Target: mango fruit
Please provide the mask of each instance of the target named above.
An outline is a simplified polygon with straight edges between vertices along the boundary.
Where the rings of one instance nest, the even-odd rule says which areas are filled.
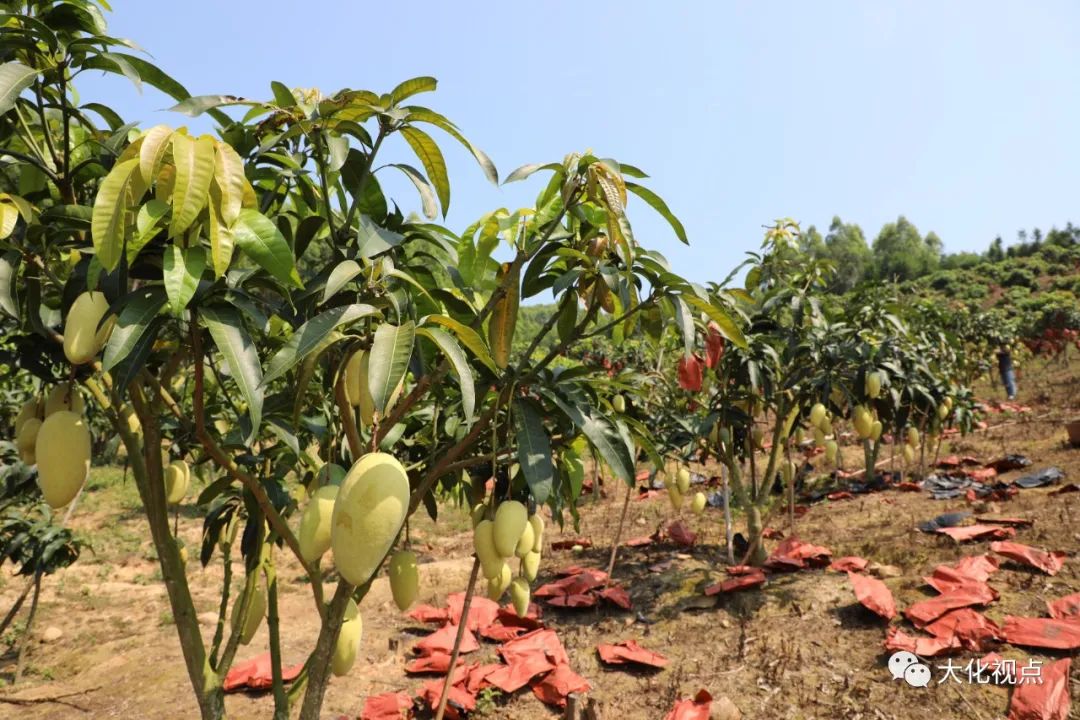
[[[692,501],[691,508],[692,512],[699,515],[703,513],[707,504],[707,499],[703,492],[696,492]]]
[[[810,422],[812,426],[819,427],[826,417],[826,407],[821,403],[817,403],[812,406],[810,413]]]
[[[836,462],[838,450],[838,445],[834,440],[830,440],[825,443],[825,455],[827,462],[832,463]]]
[[[854,407],[852,419],[853,425],[857,435],[863,439],[869,438],[872,431],[873,419],[868,409],[861,405]]]
[[[57,411],[66,410],[82,415],[85,409],[85,404],[76,386],[68,382],[62,382],[53,387],[45,401],[44,414],[46,418]]]
[[[36,461],[36,441],[43,423],[36,417],[32,417],[20,424],[15,440],[17,449],[21,460],[28,465],[33,465]]]
[[[619,394],[614,397],[612,404],[615,412],[620,413],[625,413],[626,409],[626,398],[621,394]]]
[[[865,378],[865,392],[867,397],[871,399],[875,399],[879,397],[882,389],[882,378],[880,373],[875,371],[867,374]]]
[[[508,558],[514,556],[516,547],[525,527],[528,523],[528,514],[526,506],[517,501],[503,501],[496,510],[493,533],[495,549],[502,558]]]
[[[520,617],[524,617],[528,612],[530,597],[530,587],[528,582],[525,578],[519,577],[512,580],[509,588],[512,603],[516,613]]]
[[[535,538],[535,533],[531,523],[526,523],[513,553],[519,558],[524,558],[526,555],[534,550]]]
[[[336,567],[345,580],[354,585],[362,585],[372,576],[394,543],[404,523],[409,502],[410,488],[408,477],[404,468],[391,454],[376,452],[362,456],[351,468],[339,489],[332,514],[331,543]]]
[[[41,403],[38,399],[31,399],[23,404],[14,421],[13,426],[15,436],[18,437],[19,432],[24,424],[31,419],[44,420]]]
[[[758,427],[754,427],[751,435],[753,446],[754,448],[759,450],[763,448],[764,444],[764,432],[762,428]]]
[[[907,443],[913,446],[918,445],[920,440],[920,435],[918,429],[914,427],[909,427],[907,431]]]
[[[819,446],[824,445],[826,439],[826,435],[820,428],[815,426],[812,431],[812,433],[815,444]]]
[[[485,518],[487,508],[486,504],[482,503],[475,504],[471,510],[470,517],[473,529]]]
[[[876,442],[879,440],[883,432],[883,426],[881,422],[875,419],[871,424],[870,439]]]
[[[246,645],[250,643],[259,627],[266,612],[266,598],[264,585],[256,580],[246,622],[241,630],[240,643]],[[244,593],[241,593],[234,606],[231,618],[231,623],[234,627],[240,620],[240,613],[244,598]]]
[[[512,574],[509,565],[503,562],[499,572],[492,578],[488,578],[487,589],[487,597],[494,601],[498,601],[509,587],[512,580]]]
[[[401,612],[407,610],[413,603],[418,595],[419,587],[419,579],[417,557],[413,552],[405,550],[395,553],[392,557],[389,564],[389,576],[392,593],[395,603]]]
[[[541,557],[541,553],[535,551],[527,554],[521,561],[520,566],[520,572],[529,582],[533,582],[537,578]]]
[[[109,303],[102,292],[83,292],[77,297],[70,308],[64,325],[63,348],[68,361],[75,365],[85,364],[93,360],[105,344],[111,331],[112,322],[107,323],[100,328],[98,327],[109,308]]]
[[[302,514],[297,538],[303,559],[308,563],[316,563],[330,547],[333,512],[338,493],[340,488],[331,484],[317,489],[312,495]]]
[[[164,481],[167,504],[175,504],[181,502],[186,494],[190,484],[190,468],[184,460],[177,460],[170,463],[164,469]]]
[[[482,571],[485,578],[489,579],[498,575],[501,571],[503,561],[494,545],[494,521],[487,519],[480,521],[474,529],[474,548],[476,555],[480,562]]]
[[[677,487],[673,486],[668,488],[668,497],[673,509],[676,511],[680,511],[683,501],[683,495],[679,491]]]
[[[346,364],[344,380],[346,395],[351,405],[359,408],[362,423],[366,426],[372,426],[374,414],[374,402],[370,390],[368,378],[368,355],[366,351],[361,350],[352,354]]]
[[[349,599],[331,660],[331,670],[333,675],[340,677],[346,675],[354,664],[357,656],[363,633],[363,623],[355,602]]]
[[[916,456],[915,448],[909,444],[905,444],[903,450],[903,456],[906,463],[910,465],[915,462]]]
[[[545,525],[543,518],[538,514],[534,513],[529,519],[529,524],[532,526],[534,538],[533,551],[538,553],[542,551],[543,545],[543,536]]]
[[[678,472],[676,478],[677,486],[680,493],[684,495],[689,492],[691,480],[690,472],[686,467],[681,467]]]
[[[55,509],[68,505],[78,493],[86,479],[90,467],[91,453],[91,436],[86,422],[81,416],[69,411],[58,411],[45,420],[37,433],[35,447],[38,469],[38,483],[48,504]]]

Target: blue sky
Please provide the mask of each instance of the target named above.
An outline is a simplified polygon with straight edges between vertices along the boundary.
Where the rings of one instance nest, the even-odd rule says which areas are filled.
[[[417,100],[448,116],[494,159],[503,177],[520,164],[560,160],[567,152],[587,149],[637,165],[685,223],[692,244],[685,248],[648,206],[631,201],[630,218],[640,243],[664,252],[678,272],[696,281],[719,280],[761,241],[762,225],[785,215],[825,229],[834,215],[861,224],[871,239],[882,224],[904,213],[922,232],[937,231],[948,251],[983,250],[997,233],[1012,242],[1018,228],[1061,226],[1080,217],[1074,210],[1080,183],[1080,42],[1080,6],[1064,2],[568,2],[359,2],[260,0],[162,2],[111,0],[110,33],[134,39],[194,94],[227,93],[265,99],[272,79],[331,92],[346,86],[385,92],[406,77],[434,74],[441,82],[438,92]],[[454,189],[447,224],[457,232],[488,209],[529,205],[542,182],[496,188],[487,183],[467,153],[441,135]],[[161,110],[172,103],[149,87],[141,96],[123,79],[83,79],[83,99],[103,100],[144,124],[191,122]],[[406,210],[420,207],[414,191],[394,180],[387,188]],[[387,146],[387,158],[407,159],[409,149],[400,140]]]

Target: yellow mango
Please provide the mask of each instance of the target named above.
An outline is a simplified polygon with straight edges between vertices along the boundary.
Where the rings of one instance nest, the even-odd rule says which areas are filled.
[[[41,404],[38,399],[32,399],[23,404],[13,423],[15,436],[18,437],[20,431],[23,425],[31,419],[43,420]]]
[[[530,582],[535,581],[537,576],[541,559],[541,553],[535,551],[527,554],[521,561],[520,566],[520,573]]]
[[[907,431],[907,440],[908,444],[913,445],[918,445],[920,441],[920,434],[917,428],[913,427],[909,427]]]
[[[474,529],[474,549],[480,562],[484,577],[489,579],[498,575],[501,570],[503,562],[494,544],[494,524],[492,520],[485,519],[480,521]]]
[[[338,677],[346,675],[354,664],[358,653],[363,633],[363,627],[362,618],[354,601],[350,598],[343,618],[343,622],[336,641],[331,663],[331,672]]]
[[[42,421],[36,417],[32,417],[20,424],[15,440],[16,446],[21,456],[33,456],[36,448],[36,441],[42,425]]]
[[[871,372],[866,375],[865,380],[865,394],[871,399],[877,399],[880,395],[882,384],[882,378],[879,372]]]
[[[527,522],[525,525],[521,535],[515,548],[514,554],[519,558],[524,558],[525,555],[533,551],[535,542],[535,533],[532,524]]]
[[[834,441],[830,440],[825,443],[825,456],[828,463],[835,463],[838,451],[838,444]]]
[[[419,576],[416,555],[410,551],[398,551],[391,559],[389,566],[389,576],[392,593],[395,603],[401,611],[405,611],[412,605],[418,595],[419,585]]]
[[[487,508],[486,504],[482,503],[478,503],[473,507],[470,516],[473,529],[484,519],[485,519]]]
[[[883,424],[879,421],[876,420],[872,422],[870,434],[870,438],[875,442],[879,440],[882,434],[883,430]]]
[[[301,555],[306,563],[316,563],[331,546],[331,531],[334,506],[339,490],[339,486],[327,485],[316,490],[312,495],[301,517],[298,536]]]
[[[512,603],[516,613],[520,617],[527,615],[530,599],[530,587],[528,581],[521,577],[517,577],[511,581],[509,589]]]
[[[90,467],[91,451],[91,436],[85,420],[80,416],[69,411],[58,411],[45,420],[41,425],[36,437],[35,450],[38,467],[38,482],[47,503],[54,508],[64,507],[74,499],[85,481]]]
[[[248,613],[246,622],[241,630],[240,643],[246,645],[250,643],[261,624],[266,611],[266,598],[264,585],[257,580],[254,586],[254,591]],[[244,593],[240,593],[232,611],[231,623],[234,627],[239,621],[241,608],[243,603]]]
[[[699,515],[703,513],[707,504],[707,499],[704,493],[698,491],[694,496],[692,501],[691,508],[694,514],[698,514]]]
[[[543,543],[543,537],[545,526],[543,518],[538,513],[534,513],[528,520],[533,529],[534,539],[533,551],[538,553],[542,551]]]
[[[345,370],[345,388],[350,404],[360,408],[361,421],[365,426],[369,426],[373,423],[374,409],[374,403],[370,390],[368,379],[368,355],[366,351],[361,350],[354,353],[347,362]]]
[[[626,409],[626,402],[625,397],[621,394],[619,394],[614,397],[612,402],[613,408],[617,413],[625,413]]]
[[[687,494],[690,488],[691,480],[690,470],[682,466],[678,471],[676,478],[676,481],[679,492],[684,495]]]
[[[45,402],[44,414],[46,418],[59,410],[67,410],[82,415],[85,409],[85,404],[76,386],[72,383],[64,382],[55,386],[50,392]]]
[[[190,469],[185,461],[177,460],[168,464],[164,471],[164,480],[166,499],[167,503],[174,504],[181,502],[186,494],[190,483]]]
[[[673,509],[676,511],[680,510],[683,500],[683,496],[679,491],[677,487],[670,487],[668,490],[668,497]]]
[[[509,565],[503,562],[499,572],[495,577],[488,579],[487,592],[488,598],[494,601],[498,601],[502,596],[510,585],[512,580],[512,574]]]
[[[916,452],[914,447],[909,444],[905,444],[903,451],[903,455],[904,459],[907,464],[911,464],[915,462],[916,458]]]
[[[406,471],[394,457],[388,454],[376,452],[365,455],[358,460],[349,471],[339,490],[332,515],[331,543],[336,567],[345,580],[354,585],[362,585],[372,576],[395,541],[404,523],[409,502],[410,486]]]
[[[826,407],[821,403],[817,403],[811,408],[810,415],[810,422],[813,427],[818,428],[826,418]]]
[[[494,525],[494,541],[495,549],[502,558],[508,558],[514,556],[516,547],[525,527],[528,523],[528,514],[526,506],[517,501],[503,501],[496,510]]]
[[[108,310],[109,306],[104,294],[100,292],[84,292],[76,298],[69,311],[65,322],[63,344],[65,355],[70,363],[77,365],[87,363],[93,360],[108,339],[112,323],[106,323],[99,331],[98,326]]]

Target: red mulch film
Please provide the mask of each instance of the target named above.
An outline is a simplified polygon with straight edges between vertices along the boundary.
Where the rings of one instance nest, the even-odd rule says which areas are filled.
[[[976,540],[1004,540],[1014,536],[1016,531],[1012,528],[981,524],[961,527],[938,528],[937,532],[948,535],[958,542],[964,542]]]
[[[447,624],[421,640],[414,647],[414,651],[420,656],[428,656],[439,653],[451,654],[458,630],[458,625]],[[463,654],[476,651],[481,647],[471,631],[466,629],[463,636],[460,651]]]
[[[614,644],[600,644],[597,648],[601,661],[609,665],[635,664],[655,668],[663,668],[669,663],[668,659],[660,654],[643,648],[634,640],[628,640]]]
[[[588,691],[591,687],[587,680],[572,671],[568,664],[562,664],[557,666],[555,670],[546,675],[540,682],[533,684],[533,691],[537,698],[547,704],[565,708],[567,695],[577,692]]]
[[[884,645],[887,650],[894,651],[904,650],[926,658],[955,653],[962,649],[961,644],[958,637],[945,638],[917,636],[911,636],[894,626],[888,629]]]
[[[997,592],[984,583],[971,583],[967,585],[957,587],[939,596],[914,604],[904,611],[904,615],[917,627],[922,628],[952,610],[975,605],[986,605],[997,599]]]
[[[486,675],[485,681],[507,693],[513,693],[529,684],[534,677],[555,670],[555,664],[548,659],[544,653],[537,652],[516,657],[513,663],[501,666]]]
[[[751,571],[736,575],[721,582],[708,587],[704,591],[707,596],[731,592],[756,588],[764,585],[766,581],[766,577],[763,571],[758,568],[752,568]]]
[[[868,567],[868,561],[864,558],[856,556],[846,556],[833,561],[828,567],[829,570],[840,572],[862,572]]]
[[[1080,649],[1080,622],[1074,618],[1060,619],[1035,618],[1006,616],[1001,631],[1001,638],[1009,644],[1060,650],[1073,650]]]
[[[881,617],[889,620],[896,616],[897,612],[894,598],[891,592],[885,584],[876,578],[848,571],[848,578],[854,590],[856,598],[862,605]]]
[[[401,720],[406,717],[405,713],[411,709],[413,705],[412,697],[403,692],[390,692],[366,698],[359,720]]]
[[[1048,612],[1051,618],[1060,619],[1075,618],[1080,622],[1080,592],[1052,601],[1047,601]]]
[[[1070,670],[1070,659],[1066,658],[1042,666],[1041,683],[1030,683],[1018,684],[1013,692],[1009,708],[1008,720],[1068,720],[1070,713],[1069,682]]]
[[[990,545],[991,551],[1016,562],[1034,567],[1041,570],[1052,576],[1059,572],[1063,566],[1067,554],[1059,551],[1048,552],[1019,543],[1009,542],[995,542]]]
[[[263,690],[271,688],[273,683],[272,677],[271,654],[267,652],[252,659],[237,664],[228,672],[223,684],[224,692],[230,692],[242,690]],[[284,682],[290,682],[298,676],[303,667],[302,663],[294,666],[283,668],[282,674]]]
[[[965,649],[975,652],[987,652],[1000,637],[1000,627],[980,613],[970,608],[961,608],[949,612],[924,628],[931,635],[944,639],[956,637]]]
[[[669,525],[666,532],[669,538],[678,545],[685,547],[690,547],[696,542],[697,534],[691,531],[680,521],[676,520]]]
[[[805,567],[825,567],[830,563],[831,551],[827,548],[806,543],[793,536],[781,542],[765,562],[766,569],[782,571],[801,569]]]
[[[664,720],[710,720],[712,697],[708,691],[702,689],[691,699],[682,699],[677,701],[674,707]]]

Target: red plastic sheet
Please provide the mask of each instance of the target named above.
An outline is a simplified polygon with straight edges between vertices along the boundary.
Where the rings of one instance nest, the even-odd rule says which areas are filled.
[[[649,545],[655,542],[655,539],[650,535],[648,536],[640,536],[626,540],[623,545],[627,547],[640,547]]]
[[[1042,665],[1041,683],[1031,683],[1017,684],[1010,702],[1008,720],[1068,720],[1070,713],[1069,682],[1070,668],[1070,658]]]
[[[690,547],[696,542],[697,534],[691,531],[680,521],[676,520],[669,525],[667,529],[667,534],[675,544],[685,547]]]
[[[451,655],[449,652],[438,651],[418,657],[405,664],[405,672],[411,674],[444,674],[449,670],[450,666]],[[458,657],[458,666],[464,665],[464,660]]]
[[[676,702],[674,707],[664,720],[710,720],[712,697],[708,691],[702,689],[691,699],[681,699]]]
[[[885,584],[876,578],[848,571],[848,579],[852,586],[857,599],[862,605],[881,617],[888,620],[896,616],[897,612],[895,602],[891,592]]]
[[[806,543],[793,536],[780,543],[765,562],[765,567],[774,570],[786,570],[801,569],[808,566],[813,567],[825,567],[830,563],[831,551],[827,548]]]
[[[785,536],[781,530],[769,527],[765,527],[762,532],[762,537],[766,539],[774,539],[779,540],[784,538]]]
[[[430,624],[443,624],[449,621],[449,610],[437,608],[429,605],[418,605],[411,610],[406,616],[421,623]]]
[[[1074,618],[1080,622],[1080,592],[1074,594],[1061,598],[1055,601],[1047,601],[1048,612],[1051,618],[1060,619]]]
[[[458,625],[447,624],[421,640],[414,647],[414,651],[421,656],[428,656],[439,653],[451,654],[458,630]],[[480,646],[472,632],[466,628],[459,651],[464,654],[478,650]]]
[[[1011,644],[1025,646],[1062,650],[1071,650],[1080,649],[1080,622],[1074,618],[1054,619],[1007,616],[1001,630],[1002,639]]]
[[[763,571],[758,568],[752,568],[750,572],[736,575],[721,582],[708,587],[704,591],[707,596],[731,592],[756,588],[762,586],[766,581],[766,577]]]
[[[980,613],[968,608],[962,608],[947,613],[925,627],[925,631],[936,637],[948,640],[955,637],[966,650],[977,652],[985,652],[989,650],[1000,636],[1000,629],[997,625]]]
[[[599,593],[599,597],[623,609],[628,610],[632,609],[632,605],[631,600],[627,591],[621,587],[616,586],[612,586],[605,589]]]
[[[529,684],[534,677],[555,670],[555,666],[543,653],[532,653],[515,657],[514,662],[502,666],[485,676],[486,683],[494,686],[507,693],[512,693]]]
[[[470,604],[467,626],[469,630],[475,632],[492,624],[497,616],[499,608],[499,604],[485,597],[474,596]],[[454,625],[460,625],[464,603],[465,593],[452,593],[447,598],[447,607],[449,615],[449,622]]]
[[[224,692],[231,692],[245,689],[252,690],[263,690],[271,688],[273,683],[271,657],[271,653],[267,652],[254,658],[235,665],[227,674],[223,684]],[[281,669],[284,682],[290,682],[298,676],[303,667],[303,663]]]
[[[856,556],[846,556],[833,561],[828,567],[829,570],[840,572],[862,572],[868,567],[868,561],[864,558]]]
[[[1063,566],[1067,554],[1059,551],[1048,552],[1023,544],[1011,542],[995,542],[990,545],[991,551],[1016,562],[1034,567],[1041,570],[1052,576],[1059,572]]]
[[[412,697],[402,692],[390,692],[366,698],[359,720],[401,720],[406,717],[413,705]]]
[[[614,644],[601,644],[596,647],[602,662],[613,665],[630,664],[636,664],[654,668],[663,668],[669,663],[668,659],[660,654],[643,648],[634,640],[629,640]]]
[[[921,629],[951,610],[977,605],[986,605],[995,600],[997,596],[994,590],[987,585],[980,583],[971,583],[967,585],[957,587],[939,596],[914,604],[904,611],[905,616]]]
[[[463,687],[452,685],[449,690],[445,716],[454,720],[461,718],[476,709],[476,696]],[[437,709],[441,696],[444,682],[441,678],[427,682],[423,685],[419,696],[433,711]]]
[[[938,528],[937,532],[948,535],[956,541],[961,542],[976,540],[1003,540],[1014,536],[1016,531],[1012,528],[981,524],[961,527]]]
[[[587,680],[573,672],[567,664],[561,664],[553,671],[544,677],[540,682],[533,684],[533,691],[537,698],[547,704],[565,708],[567,696],[572,693],[588,691],[591,687]]]
[[[897,490],[905,492],[919,492],[922,488],[916,483],[908,481],[897,483],[896,488]]]
[[[688,355],[683,355],[679,360],[677,366],[677,374],[680,387],[685,390],[692,392],[698,392],[702,389],[704,364],[701,358],[696,353]]]
[[[926,658],[955,653],[962,649],[959,639],[954,636],[949,638],[914,636],[908,635],[894,625],[887,630],[884,646],[887,650],[894,651],[904,650]]]
[[[541,653],[556,666],[569,664],[569,658],[558,636],[554,630],[544,628],[533,631],[511,641],[506,642],[499,647],[499,653],[507,664],[513,664],[520,658],[530,654]]]

